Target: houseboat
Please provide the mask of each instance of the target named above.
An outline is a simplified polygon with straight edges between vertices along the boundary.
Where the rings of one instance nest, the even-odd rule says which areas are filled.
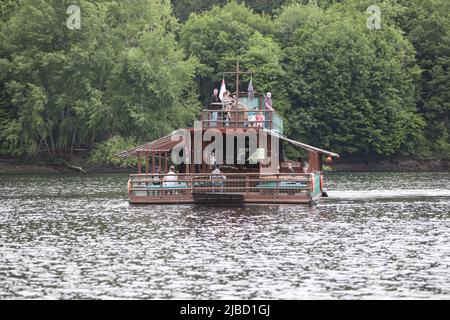
[[[265,107],[265,95],[257,93],[249,86],[248,92],[239,92],[240,77],[243,73],[237,64],[236,71],[223,74],[234,74],[236,91],[230,94],[229,105],[223,103],[212,103],[201,112],[201,119],[191,128],[180,129],[156,140],[119,153],[118,157],[135,157],[137,161],[137,173],[130,175],[128,183],[129,202],[133,204],[201,204],[224,205],[266,204],[305,204],[314,205],[325,193],[323,186],[323,170],[322,165],[324,158],[329,162],[333,158],[339,158],[338,154],[290,139],[284,135],[283,120],[274,109]],[[289,160],[285,158],[285,150],[288,144],[300,149],[306,157]]]

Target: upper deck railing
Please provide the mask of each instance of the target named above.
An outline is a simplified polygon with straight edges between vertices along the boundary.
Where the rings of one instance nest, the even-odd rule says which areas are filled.
[[[276,111],[262,110],[256,108],[249,110],[241,105],[240,103],[237,109],[226,110],[222,108],[222,104],[218,103],[219,104],[211,104],[209,108],[202,110],[202,119],[203,128],[264,128],[273,130],[283,134],[283,121]]]

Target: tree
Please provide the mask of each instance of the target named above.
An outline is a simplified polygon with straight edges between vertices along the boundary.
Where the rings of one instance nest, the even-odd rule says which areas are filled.
[[[431,152],[435,153],[434,157],[438,156],[450,159],[450,124],[449,120],[450,108],[450,59],[450,2],[443,0],[425,0],[423,1],[410,1],[406,3],[408,10],[405,15],[399,18],[399,23],[404,29],[417,51],[417,61],[422,71],[419,87],[419,96],[417,104],[420,112],[425,119],[427,124],[426,135],[430,145]]]
[[[347,154],[389,156],[401,151],[410,152],[414,150],[416,141],[420,139],[423,122],[416,112],[415,107],[414,81],[419,73],[414,63],[414,50],[408,40],[403,37],[401,31],[386,24],[382,30],[373,31],[366,28],[366,13],[344,16],[334,9],[323,10],[315,6],[292,5],[286,8],[280,15],[275,23],[279,26],[278,33],[286,57],[285,67],[289,80],[293,111],[290,117],[297,137],[315,144]]]
[[[182,49],[175,40],[175,33],[179,26],[172,14],[168,1],[134,0],[119,1],[107,0],[93,2],[81,0],[77,2],[81,10],[81,30],[70,30],[66,25],[67,7],[62,0],[20,0],[13,14],[2,22],[0,54],[0,103],[2,107],[0,122],[0,140],[3,152],[16,155],[27,154],[32,155],[44,149],[51,158],[59,152],[70,152],[75,148],[92,148],[97,143],[121,133],[125,139],[134,135],[136,142],[150,139],[161,133],[168,133],[176,127],[189,124],[199,108],[195,91],[191,91],[197,62],[194,58],[186,58]]]
[[[223,7],[230,3],[230,0],[176,0],[172,0],[173,11],[175,16],[179,18],[182,22],[186,21],[191,13],[200,13],[205,12],[211,10],[213,6],[218,6]],[[239,4],[244,4],[251,9],[256,13],[262,14],[271,15],[275,14],[277,10],[285,4],[294,1],[292,0],[231,0]]]

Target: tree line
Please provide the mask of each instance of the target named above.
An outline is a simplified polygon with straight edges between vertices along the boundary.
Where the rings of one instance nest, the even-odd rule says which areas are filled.
[[[258,92],[273,92],[274,106],[284,117],[287,134],[293,138],[341,153],[345,156],[382,157],[409,155],[425,158],[450,158],[449,116],[450,104],[449,68],[450,60],[450,3],[445,0],[353,0],[344,1],[322,0],[234,1],[215,0],[125,0],[73,1],[51,0],[1,0],[0,8],[0,154],[12,156],[44,154],[53,157],[79,149],[93,149],[91,161],[102,164],[121,164],[113,155],[122,149],[152,140],[177,128],[191,125],[210,96],[213,88],[220,86],[223,71],[231,71],[239,60],[242,68],[253,71],[253,85]],[[367,27],[368,6],[378,5],[381,12],[381,29],[373,30]],[[74,4],[80,8],[80,28],[69,28],[67,7]],[[244,77],[242,91],[249,79]]]

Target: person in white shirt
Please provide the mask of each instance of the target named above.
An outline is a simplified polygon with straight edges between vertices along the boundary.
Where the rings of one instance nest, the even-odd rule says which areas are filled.
[[[222,173],[218,166],[217,165],[213,171],[212,170],[211,178],[212,186],[215,187],[223,187],[226,179],[226,176],[222,174]]]
[[[169,171],[165,177],[164,178],[164,186],[167,187],[172,187],[177,185],[178,178],[176,173],[175,172],[175,168],[174,166],[170,166]]]

